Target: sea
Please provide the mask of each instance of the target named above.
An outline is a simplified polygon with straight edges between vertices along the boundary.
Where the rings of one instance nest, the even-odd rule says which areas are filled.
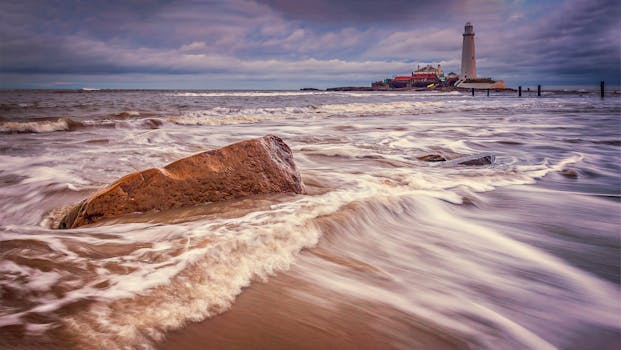
[[[392,91],[376,92],[284,91],[114,90],[0,90],[0,348],[7,349],[527,349],[621,349],[621,94],[561,91],[537,93],[485,92]],[[75,203],[128,173],[164,165],[181,158],[266,134],[278,135],[290,146],[308,192],[304,194],[271,194],[172,210],[129,215],[104,223],[67,230],[52,229],[60,208]],[[494,159],[492,164],[462,165],[459,159],[487,156]],[[442,155],[447,161],[429,162],[418,159],[426,155]]]

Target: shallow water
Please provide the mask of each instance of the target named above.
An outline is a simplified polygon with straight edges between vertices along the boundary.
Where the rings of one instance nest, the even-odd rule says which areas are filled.
[[[214,318],[233,307],[243,288],[285,273],[296,281],[296,290],[310,306],[326,308],[327,295],[332,302],[355,300],[359,310],[391,320],[410,317],[473,348],[587,348],[619,345],[621,188],[621,99],[615,95],[603,99],[591,94],[548,94],[540,98],[502,94],[472,97],[462,93],[243,91],[102,91],[92,92],[0,91],[0,334],[6,346],[115,348],[157,346],[169,331],[184,329],[191,322]],[[97,226],[61,231],[49,229],[51,210],[73,203],[129,172],[164,165],[183,156],[270,133],[281,136],[291,147],[310,194],[306,195],[270,195],[167,212],[130,216]],[[495,163],[484,166],[463,166],[452,162],[426,163],[416,157],[437,153],[451,159],[477,154],[494,154]],[[388,326],[378,330],[391,348],[416,348],[413,338]],[[337,326],[342,320],[319,316],[310,323]],[[562,176],[565,169],[574,169],[578,177]]]

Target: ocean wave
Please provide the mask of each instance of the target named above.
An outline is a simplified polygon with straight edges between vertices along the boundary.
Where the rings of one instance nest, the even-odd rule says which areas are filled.
[[[184,125],[220,125],[254,123],[274,120],[337,117],[352,117],[382,115],[401,115],[427,113],[433,113],[439,111],[445,102],[431,101],[420,101],[416,102],[398,101],[386,103],[357,103],[335,104],[312,105],[296,107],[273,107],[251,108],[239,108],[217,107],[205,110],[185,112],[181,115],[167,118],[172,123]]]
[[[57,131],[71,131],[84,126],[84,123],[68,118],[57,118],[59,119],[47,120],[25,121],[8,121],[0,122],[0,133],[45,133]]]
[[[457,91],[441,92],[443,91],[427,91],[423,92],[419,91],[388,91],[384,92],[376,91],[357,92],[351,91],[325,91],[319,90],[317,91],[257,91],[203,92],[182,92],[171,94],[172,96],[181,97],[259,97],[296,96],[319,95],[341,96],[358,97],[391,96],[426,96],[457,95],[462,95],[462,93]]]
[[[20,121],[0,121],[0,134],[23,133],[47,133],[61,131],[74,131],[78,129],[87,127],[92,128],[108,128],[112,127],[139,128],[155,129],[163,125],[164,120],[158,118],[148,117],[155,114],[146,114],[135,111],[129,111],[88,119],[76,120],[71,118],[43,119],[35,119]]]
[[[16,324],[28,327],[39,325],[28,320],[27,314],[64,314],[62,321],[74,341],[82,345],[96,344],[110,348],[121,348],[151,343],[162,338],[164,331],[181,327],[189,320],[199,320],[219,314],[230,308],[237,295],[255,279],[264,280],[277,271],[287,270],[301,250],[316,245],[321,235],[316,220],[336,212],[345,205],[359,201],[380,200],[403,195],[402,188],[396,188],[373,176],[364,176],[354,179],[345,176],[346,188],[317,195],[296,197],[287,202],[271,204],[268,208],[250,212],[239,217],[191,221],[179,224],[121,224],[106,226],[104,232],[98,227],[64,231],[43,230],[38,227],[8,225],[0,228],[0,243],[9,246],[24,239],[33,241],[28,251],[19,251],[19,257],[5,256],[11,263],[0,266],[4,277],[0,279],[0,285],[8,290],[18,290],[31,301],[20,309],[0,316],[0,325]],[[38,273],[15,265],[38,259],[58,266],[47,269],[58,273],[43,275],[41,284],[33,282]],[[93,301],[91,307],[76,314],[67,311],[74,303]],[[133,329],[122,333],[121,329]]]
[[[575,153],[554,163],[546,160],[541,163],[529,165],[521,164],[516,159],[508,157],[497,159],[494,165],[478,167],[464,167],[441,162],[432,165],[423,172],[415,172],[408,170],[398,169],[388,173],[386,177],[391,177],[397,183],[405,184],[412,189],[425,193],[430,196],[456,204],[462,204],[465,197],[473,193],[489,192],[497,188],[518,185],[534,184],[537,180],[551,173],[560,171],[566,166],[578,163],[583,160],[584,155]]]
[[[167,121],[179,125],[219,125],[248,124],[289,119],[314,119],[332,117],[412,116],[453,112],[495,114],[503,115],[518,110],[527,110],[533,108],[533,102],[515,99],[498,103],[491,100],[482,102],[478,100],[461,98],[460,92],[425,92],[421,93],[389,92],[380,95],[395,96],[400,100],[383,102],[360,102],[313,104],[301,106],[259,107],[247,108],[218,106],[206,109],[186,111],[166,111],[167,117],[161,118],[159,122]],[[158,113],[133,110],[127,110],[122,112],[89,117],[77,120],[66,118],[39,120],[9,121],[0,121],[0,133],[40,132],[63,131],[73,130],[79,126],[106,127],[122,127],[139,128],[148,125],[138,120],[146,118],[158,119]],[[426,94],[436,96],[441,95],[454,96],[454,98],[409,100],[409,96],[426,96]],[[558,102],[543,100],[535,103],[539,108],[557,108]],[[359,92],[329,92],[333,94],[362,97],[371,95]],[[238,92],[247,95],[275,94],[277,92]],[[306,94],[309,92],[278,92],[278,94]],[[229,94],[226,92],[203,93],[218,96]],[[187,92],[180,94],[191,96],[204,94]],[[542,123],[540,127],[552,127]],[[437,125],[446,127],[446,123]],[[538,125],[528,124],[533,127]]]
[[[108,226],[59,231],[15,225],[0,226],[0,242],[6,246],[17,245],[25,239],[31,241],[28,250],[15,251],[5,256],[0,269],[0,286],[11,291],[18,291],[30,301],[23,307],[0,315],[0,325],[22,325],[27,329],[46,326],[29,320],[28,315],[34,313],[41,315],[63,314],[62,322],[69,337],[77,344],[110,348],[123,348],[153,344],[163,338],[166,331],[179,328],[189,321],[197,321],[217,315],[229,309],[238,295],[255,280],[264,280],[277,271],[287,270],[302,249],[315,246],[323,233],[318,223],[318,219],[337,214],[344,206],[364,202],[373,205],[390,205],[401,198],[434,198],[448,203],[462,204],[464,193],[490,191],[497,187],[533,182],[537,178],[582,159],[582,155],[575,154],[553,164],[546,162],[528,167],[516,165],[476,168],[470,170],[430,167],[424,173],[408,167],[380,169],[372,174],[339,172],[329,174],[332,190],[318,195],[290,197],[282,201],[265,205],[237,217],[198,219],[182,223],[118,224]],[[50,264],[44,272],[27,268],[31,261],[46,261]],[[91,305],[77,312],[70,312],[72,305],[88,301]],[[320,172],[308,171],[307,176],[326,176]]]
[[[120,119],[125,119],[134,118],[142,115],[141,111],[137,111],[129,110],[130,111],[125,111],[107,116],[105,117],[107,118]]]
[[[329,92],[321,91],[233,91],[227,92],[181,92],[172,94],[172,96],[185,97],[261,97],[284,96],[316,95],[326,94]]]
[[[333,300],[359,298],[369,301],[383,303],[441,325],[469,339],[473,348],[520,348],[553,349],[558,343],[549,341],[567,338],[559,326],[568,320],[605,325],[617,329],[618,305],[610,307],[609,302],[618,299],[619,293],[615,286],[577,268],[539,247],[511,238],[502,230],[512,225],[512,217],[494,217],[497,221],[493,226],[473,219],[472,215],[460,215],[451,205],[424,195],[404,197],[387,203],[381,202],[360,203],[347,209],[349,215],[339,215],[323,234],[332,234],[328,248],[335,256],[365,257],[364,262],[391,278],[386,278],[380,286],[375,279],[339,269],[320,259],[307,260],[299,264],[296,273],[303,276],[309,284],[329,288]],[[544,307],[555,312],[541,314],[534,322],[541,326],[533,328],[533,319],[526,323],[520,314],[506,312],[505,307],[523,310],[525,315],[535,314]],[[497,295],[505,296],[499,305],[489,301]],[[498,213],[491,210],[480,215],[492,216]]]
[[[307,117],[313,114],[319,114],[318,107],[311,105],[302,107],[276,107],[254,108],[239,108],[217,107],[206,110],[186,112],[180,116],[172,117],[167,118],[167,121],[177,124],[184,125],[221,125],[251,123],[255,123],[263,121],[285,119],[289,119]]]
[[[557,242],[580,232],[586,240],[570,245],[579,249],[603,231],[616,238],[610,215],[618,201],[597,198],[584,201],[582,189],[607,195],[602,174],[614,180],[616,172],[609,157],[620,143],[613,134],[598,135],[597,130],[618,125],[599,123],[591,130],[569,112],[565,120],[546,112],[565,109],[563,100],[506,98],[501,100],[461,97],[409,99],[409,92],[388,93],[384,103],[356,98],[376,93],[336,92],[353,98],[315,99],[313,105],[268,107],[226,108],[195,104],[148,107],[129,103],[107,115],[90,113],[79,121],[85,133],[45,135],[46,147],[32,147],[33,136],[5,147],[7,154],[0,156],[3,201],[0,206],[0,288],[3,292],[0,310],[0,329],[24,338],[46,329],[67,343],[86,348],[150,348],[168,331],[226,312],[246,286],[296,265],[294,273],[319,289],[344,293],[348,302],[359,297],[397,308],[426,321],[439,323],[451,333],[467,334],[477,348],[546,348],[549,333],[575,333],[572,322],[600,322],[615,329],[618,289],[600,281],[565,253],[558,260],[540,239]],[[292,147],[310,194],[306,196],[277,195],[266,199],[251,198],[243,209],[227,202],[166,212],[137,214],[101,226],[62,231],[49,230],[48,210],[80,200],[103,184],[127,172],[164,163],[205,148],[267,131],[280,132]],[[365,280],[343,278],[343,266],[315,265],[308,268],[302,249],[312,248],[321,240],[329,252],[352,256],[375,269],[370,278],[362,268],[352,274]],[[459,166],[453,162],[425,163],[415,157],[426,154],[440,154],[449,159],[490,151],[497,157],[493,165]],[[527,198],[551,183],[571,186],[572,197],[561,197],[561,190],[549,194],[547,210],[538,210],[531,202],[508,199],[519,191],[528,192]],[[18,128],[11,116],[0,120],[0,124],[16,132],[45,132],[45,122],[51,131],[67,131],[62,118],[42,120],[24,119]],[[269,122],[273,124],[238,127],[204,128],[170,125],[221,125]],[[578,179],[567,179],[553,174],[569,167],[578,170]],[[606,259],[591,245],[596,265]],[[511,237],[519,229],[525,238],[522,242]],[[537,186],[514,186],[534,183],[546,176],[551,176]],[[542,217],[528,220],[537,210]],[[597,179],[585,174],[597,170]],[[295,104],[305,104],[314,99],[303,99]]]
[[[107,226],[104,234],[97,228],[80,229],[81,233],[37,230],[30,232],[28,228],[21,227],[19,232],[13,232],[15,226],[5,226],[0,232],[0,241],[7,247],[28,237],[32,242],[30,251],[20,253],[19,262],[26,263],[32,259],[42,259],[58,266],[49,270],[58,272],[43,275],[39,272],[24,268],[13,261],[0,265],[0,285],[7,290],[18,290],[31,301],[24,308],[0,315],[0,325],[20,324],[27,327],[38,323],[27,320],[29,313],[47,314],[59,312],[77,302],[87,300],[96,301],[91,307],[79,313],[65,315],[63,321],[69,336],[82,346],[95,344],[109,348],[122,348],[149,344],[160,339],[164,331],[181,327],[189,320],[199,320],[222,313],[229,308],[238,294],[255,279],[264,280],[277,271],[287,270],[301,249],[315,246],[321,234],[313,220],[336,211],[339,207],[355,198],[361,198],[361,194],[332,192],[321,196],[308,196],[284,203],[270,205],[267,210],[254,211],[237,218],[202,220],[173,225],[128,224]],[[52,289],[64,291],[54,297],[48,293]],[[40,282],[33,281],[37,277],[43,278]],[[119,329],[133,329],[130,333]]]

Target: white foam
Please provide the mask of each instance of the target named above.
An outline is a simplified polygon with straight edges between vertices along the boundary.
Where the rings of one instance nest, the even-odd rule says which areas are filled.
[[[446,102],[422,101],[415,102],[401,101],[384,103],[357,103],[313,105],[298,107],[274,107],[252,108],[234,108],[216,107],[206,110],[186,112],[179,116],[170,117],[166,120],[176,124],[189,125],[228,125],[254,123],[266,121],[275,121],[289,119],[314,119],[332,117],[353,117],[379,115],[402,115],[426,113],[434,113],[440,111]]]
[[[0,285],[4,285],[16,287],[21,290],[42,292],[47,291],[58,282],[61,277],[59,273],[52,271],[47,272],[26,266],[19,265],[12,261],[4,260],[0,262],[0,272],[3,276],[2,280],[0,280]]]
[[[2,191],[0,242],[29,239],[46,248],[35,254],[54,263],[68,264],[32,280],[40,271],[9,265],[3,276],[21,276],[22,280],[10,280],[29,296],[29,311],[52,312],[72,302],[89,299],[94,306],[64,320],[69,328],[101,347],[118,347],[146,344],[160,337],[163,330],[179,328],[189,320],[200,320],[227,310],[244,287],[256,279],[266,279],[273,272],[287,269],[301,249],[315,245],[321,233],[314,223],[316,217],[330,215],[344,205],[379,203],[402,215],[376,231],[387,235],[367,241],[377,245],[390,244],[388,229],[408,216],[429,218],[405,228],[404,246],[440,236],[441,241],[424,246],[419,257],[410,252],[388,262],[397,265],[408,258],[425,260],[425,253],[443,255],[442,247],[451,246],[456,251],[472,249],[471,255],[452,259],[436,278],[444,283],[442,291],[459,288],[459,282],[441,274],[452,272],[452,266],[463,268],[477,282],[490,282],[490,286],[512,283],[500,274],[480,267],[480,262],[490,257],[488,248],[496,245],[507,250],[515,263],[531,253],[530,247],[513,247],[511,242],[496,239],[497,230],[475,233],[481,227],[466,225],[452,217],[452,209],[469,211],[449,204],[461,204],[465,193],[468,198],[499,187],[534,183],[539,178],[591,156],[575,153],[563,159],[528,161],[520,145],[512,155],[498,154],[496,164],[480,167],[455,167],[414,161],[422,151],[470,154],[480,151],[479,139],[505,140],[493,132],[515,132],[515,128],[529,132],[546,132],[555,126],[533,120],[496,116],[491,123],[475,121],[470,114],[455,115],[455,111],[471,110],[485,113],[503,108],[530,108],[534,104],[553,105],[546,101],[503,100],[499,102],[455,98],[418,100],[408,93],[389,94],[404,101],[349,99],[349,103],[332,103],[295,107],[215,108],[183,113],[168,120],[176,124],[231,125],[218,128],[196,128],[165,124],[159,130],[127,130],[140,119],[84,121],[88,125],[117,125],[125,128],[108,129],[111,144],[82,143],[95,137],[93,130],[75,133],[76,152],[67,156],[52,135],[38,135],[53,141],[43,155],[0,156],[2,174],[11,176]],[[289,137],[304,174],[334,190],[322,195],[293,198],[288,202],[232,219],[199,220],[177,224],[126,224],[55,232],[23,224],[15,218],[31,215],[49,199],[59,202],[77,195],[63,189],[80,190],[93,189],[131,170],[158,165],[207,147],[266,132],[277,132]],[[530,347],[545,347],[534,330],[486,304],[468,304],[468,298],[439,293],[428,299],[417,299],[396,289],[356,284],[342,288],[355,294],[395,301],[394,305],[468,333],[464,318],[438,317],[428,309],[438,301],[473,317],[481,316]],[[592,282],[536,254],[525,260],[562,276],[575,291]],[[20,310],[8,310],[0,319],[0,325],[22,323],[36,331],[38,326],[27,322]],[[409,197],[418,199],[412,213],[392,202]],[[606,323],[611,316],[601,310],[599,304],[585,303],[575,314],[592,305]],[[604,300],[610,297],[608,285],[602,294],[586,290],[583,295]],[[56,284],[68,292],[59,298],[48,290]],[[380,96],[373,93],[329,93],[357,97]],[[292,119],[299,122],[279,122],[261,126],[239,125]],[[135,246],[141,248],[111,254],[105,250]],[[391,281],[404,280],[403,275],[387,272]],[[340,135],[335,126],[356,125]],[[413,263],[399,267],[404,271],[415,270],[419,265]],[[383,130],[384,123],[400,127],[398,131]],[[337,162],[317,155],[344,157]],[[486,242],[479,246],[468,245],[468,240]],[[415,236],[420,230],[429,236],[423,238]],[[430,114],[452,112],[438,118]],[[80,271],[69,277],[63,271]],[[67,134],[57,133],[64,143]],[[392,165],[382,168],[381,159]],[[356,240],[353,234],[340,239]],[[370,209],[363,220],[373,217]],[[439,232],[428,229],[443,226]],[[358,118],[377,115],[381,118]],[[23,258],[33,251],[25,250]],[[551,291],[542,287],[542,294]]]
[[[451,334],[462,334],[484,348],[521,348],[554,349],[550,340],[567,335],[554,329],[567,319],[567,325],[582,322],[618,328],[618,305],[610,302],[619,299],[619,292],[615,286],[568,264],[564,261],[533,246],[511,239],[501,232],[457,215],[453,206],[433,198],[437,195],[420,191],[413,195],[405,194],[401,203],[374,204],[358,214],[362,220],[351,218],[344,223],[339,222],[339,236],[333,239],[330,250],[349,256],[363,254],[365,261],[390,277],[386,285],[378,286],[374,280],[356,273],[344,272],[317,258],[305,261],[298,265],[298,270],[312,284],[333,289],[343,296],[334,300],[350,300],[352,296],[379,303],[386,304],[451,330]],[[531,316],[546,327],[540,328],[532,327],[533,323],[523,321]],[[493,303],[494,296],[500,295],[509,298],[506,302]],[[544,305],[546,311],[538,316],[537,309]],[[513,312],[516,305],[524,305],[524,309]],[[372,243],[374,253],[367,253]]]
[[[23,122],[0,122],[0,133],[42,133],[58,131],[66,131],[70,129],[69,120],[62,118],[61,119],[41,121]]]
[[[84,299],[99,301],[94,308],[69,318],[66,323],[87,340],[102,344],[111,336],[119,340],[118,347],[150,341],[146,334],[157,336],[162,330],[180,327],[189,319],[197,320],[217,314],[229,308],[236,295],[255,278],[264,279],[276,271],[287,269],[301,249],[315,245],[321,233],[313,222],[315,218],[333,213],[346,203],[373,198],[387,198],[403,191],[383,184],[381,179],[367,175],[362,175],[345,190],[330,192],[323,195],[300,197],[288,203],[272,205],[268,210],[252,212],[240,218],[190,222],[185,224],[169,225],[128,224],[107,227],[106,232],[110,237],[102,241],[101,236],[90,236],[88,232],[97,233],[97,228],[79,230],[80,234],[71,230],[46,234],[37,234],[36,238],[43,241],[55,251],[71,258],[74,265],[100,266],[95,271],[97,275],[88,282],[67,293],[60,299],[42,299],[32,311],[51,312],[69,303]],[[75,247],[101,243],[131,245],[145,243],[149,244],[126,255],[99,260],[80,256],[71,251]],[[110,263],[121,264],[129,273],[114,272],[105,266]],[[130,325],[136,326],[135,332],[119,334],[119,330]],[[4,240],[17,239],[18,234],[2,233],[0,237]],[[96,287],[103,281],[108,281],[108,288]],[[114,312],[118,307],[123,309],[122,317]],[[61,243],[68,239],[72,242],[71,246]],[[181,254],[170,254],[182,247]],[[132,302],[138,295],[142,302]],[[45,281],[52,281],[51,275]]]

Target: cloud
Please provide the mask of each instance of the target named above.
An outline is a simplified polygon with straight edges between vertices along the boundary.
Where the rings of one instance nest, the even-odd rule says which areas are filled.
[[[372,80],[410,72],[419,63],[442,64],[446,70],[459,71],[463,23],[473,21],[476,30],[478,69],[480,74],[506,80],[510,83],[558,81],[574,84],[603,80],[618,82],[621,68],[620,29],[621,5],[615,1],[599,0],[545,1],[534,3],[520,1],[484,0],[419,2],[390,0],[386,2],[364,0],[299,2],[275,0],[188,1],[182,0],[155,0],[92,2],[72,1],[6,1],[0,3],[0,71],[6,79],[0,84],[7,88],[39,77],[49,83],[77,80],[70,77],[103,77],[128,84],[126,76],[147,75],[154,82],[190,81],[189,76],[201,76],[204,81],[223,81],[245,87],[248,81],[262,81],[266,88],[288,84],[307,85],[307,81],[320,81],[330,85],[353,83],[366,85]]]
[[[184,52],[190,52],[203,51],[207,49],[208,47],[206,43],[204,42],[194,41],[194,42],[184,45],[180,47],[179,51]]]
[[[202,42],[194,42],[176,49],[169,50],[148,48],[128,48],[100,41],[90,40],[78,37],[67,37],[63,42],[51,44],[43,49],[55,55],[57,59],[44,65],[37,55],[27,59],[16,57],[2,67],[2,71],[16,73],[32,70],[41,73],[99,73],[122,72],[167,72],[171,74],[178,74],[208,72],[226,72],[253,73],[270,71],[276,73],[299,73],[301,65],[306,73],[319,73],[333,74],[370,71],[376,72],[389,66],[406,66],[401,62],[369,61],[349,61],[338,59],[321,60],[313,58],[291,61],[276,58],[266,59],[240,59],[232,55],[213,53],[197,53],[208,46]]]
[[[545,14],[530,22],[521,21],[508,28],[501,27],[493,36],[489,36],[482,41],[477,42],[478,55],[485,58],[491,71],[503,72],[536,81],[548,79],[565,80],[577,83],[595,82],[601,80],[611,80],[618,84],[621,66],[620,28],[618,20],[621,16],[621,6],[618,2],[597,0],[576,0],[548,9]]]
[[[260,3],[265,4],[277,11],[287,18],[304,21],[324,23],[361,23],[365,24],[383,22],[404,22],[416,19],[423,20],[441,16],[442,12],[451,9],[460,3],[456,1],[437,0],[432,2],[426,1],[396,0],[351,0],[333,1],[329,0],[307,1],[267,0],[259,0]]]
[[[459,57],[461,48],[461,36],[460,27],[454,28],[430,28],[406,31],[397,31],[390,34],[372,46],[365,52],[365,56],[370,57],[384,57],[388,56],[396,58],[407,59],[428,59],[448,57]]]

